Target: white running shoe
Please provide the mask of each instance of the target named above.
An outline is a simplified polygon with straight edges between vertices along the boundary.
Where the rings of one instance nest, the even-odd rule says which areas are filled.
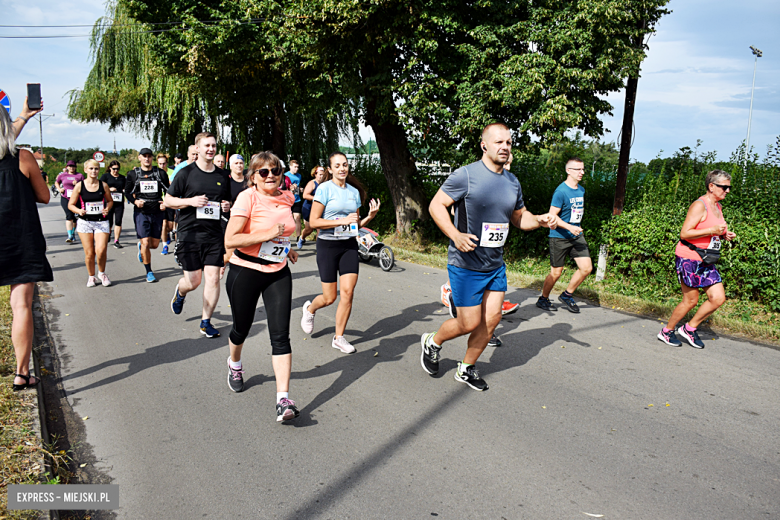
[[[111,285],[111,282],[107,275],[108,274],[102,273],[104,274],[99,275],[101,282],[104,287],[107,287]]]
[[[97,280],[95,276],[89,276],[88,281],[86,285],[88,287],[95,287],[97,282]]]
[[[313,330],[313,326],[314,320],[315,315],[309,312],[308,309],[312,301],[306,301],[302,308],[303,317],[302,315],[301,324],[302,330],[307,334],[311,334]]]
[[[332,343],[332,347],[338,349],[342,352],[346,354],[354,353],[357,350],[342,336],[338,337],[334,336]]]

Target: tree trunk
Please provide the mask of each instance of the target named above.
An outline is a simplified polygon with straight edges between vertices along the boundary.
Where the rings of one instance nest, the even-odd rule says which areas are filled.
[[[284,107],[281,103],[277,102],[274,106],[272,122],[272,135],[271,139],[272,143],[272,149],[275,155],[286,161],[286,148],[285,127],[284,123],[285,115]]]
[[[367,100],[366,121],[373,129],[380,155],[381,166],[385,176],[395,209],[396,217],[396,231],[403,233],[411,233],[413,221],[420,219],[425,220],[429,218],[427,203],[423,191],[413,183],[413,178],[417,171],[415,162],[408,149],[408,142],[403,127],[399,124],[395,112],[390,116],[382,118],[376,112],[378,100],[376,98]],[[393,106],[392,99],[384,100],[384,106]]]
[[[616,183],[616,187],[613,208],[613,215],[620,215],[624,208],[626,188],[630,157],[630,149],[631,145],[634,113],[638,81],[638,75],[635,77],[629,77],[627,81],[623,123],[620,147],[619,162]]]

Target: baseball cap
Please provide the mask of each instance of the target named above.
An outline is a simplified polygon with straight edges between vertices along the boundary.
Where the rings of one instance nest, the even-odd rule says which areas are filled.
[[[153,155],[153,153],[151,149],[147,148],[143,148],[139,151],[139,155]]]
[[[66,166],[71,166],[76,167],[77,165],[77,163],[73,160],[69,160],[66,164]]]

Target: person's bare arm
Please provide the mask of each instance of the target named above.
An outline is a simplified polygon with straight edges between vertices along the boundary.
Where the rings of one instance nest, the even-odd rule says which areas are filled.
[[[26,96],[20,115],[14,121],[12,125],[14,132],[15,138],[18,138],[24,127],[29,120],[31,118],[43,110],[43,101],[41,98],[41,108],[36,110],[29,109],[28,104],[28,100]]]
[[[302,196],[305,200],[312,201],[314,200],[314,185],[315,181],[311,180],[307,185]]]
[[[322,218],[325,206],[321,203],[317,201],[314,201],[311,210],[309,224],[313,229],[330,229],[345,225],[349,225],[353,223],[358,223],[358,213],[352,213],[345,217],[333,220],[329,220]]]
[[[690,206],[685,220],[680,233],[680,239],[689,240],[714,235],[721,235],[725,233],[726,229],[726,225],[719,225],[701,229],[695,229],[695,226],[704,220],[706,215],[706,208],[703,201],[697,200]]]
[[[534,215],[524,207],[513,212],[510,221],[516,227],[524,231],[529,231],[544,227],[554,229],[559,226],[560,220],[556,215],[552,215],[548,213],[540,215]]]
[[[30,180],[36,200],[38,203],[48,204],[51,194],[41,174],[39,167],[32,154],[26,150],[19,150],[19,156],[20,168],[23,174]]]
[[[454,204],[454,200],[442,190],[440,189],[431,201],[429,205],[429,212],[437,225],[446,236],[452,240],[458,250],[462,252],[469,252],[474,250],[478,244],[478,237],[472,234],[461,233],[452,222],[448,209]]]
[[[581,227],[572,225],[566,222],[559,218],[557,218],[557,226],[570,232],[575,236],[577,236],[583,233],[583,229]],[[554,216],[558,216],[562,208],[551,206],[548,214]]]
[[[75,185],[70,197],[68,205],[68,209],[73,213],[80,216],[84,216],[86,214],[86,210],[83,208],[79,208],[76,204],[80,197],[80,192],[82,184],[81,182]]]
[[[281,223],[275,224],[272,228],[251,233],[243,233],[247,217],[241,216],[231,215],[225,234],[225,245],[226,249],[234,249],[244,247],[248,247],[269,241],[283,235],[285,226]]]
[[[194,207],[198,208],[206,206],[209,201],[206,195],[197,196],[189,198],[181,198],[166,194],[163,202],[166,208],[175,209],[181,209],[189,207]]]

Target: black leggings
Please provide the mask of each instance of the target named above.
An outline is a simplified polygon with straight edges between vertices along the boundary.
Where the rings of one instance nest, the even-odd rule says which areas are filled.
[[[75,223],[76,219],[75,214],[69,210],[68,206],[69,202],[69,198],[62,194],[61,197],[61,205],[65,213],[65,219],[71,221]]]
[[[124,210],[123,202],[114,201],[114,204],[112,208],[109,212],[107,216],[110,226],[117,226],[122,227],[122,222],[123,218]]]
[[[262,294],[272,349],[272,355],[283,355],[292,353],[289,335],[291,311],[292,283],[291,273],[288,266],[276,272],[268,273],[230,263],[226,283],[226,291],[230,302],[233,318],[233,326],[228,339],[236,346],[244,343],[252,326],[259,299]]]

